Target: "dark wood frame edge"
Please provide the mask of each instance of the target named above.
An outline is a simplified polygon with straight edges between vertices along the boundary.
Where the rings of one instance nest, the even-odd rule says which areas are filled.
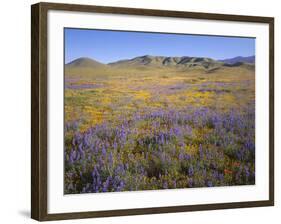
[[[31,6],[31,59],[32,57],[31,66],[31,217],[39,221],[44,219],[47,215],[47,10],[40,4],[36,4]]]
[[[274,18],[269,17],[243,16],[192,12],[153,10],[149,9],[125,8],[84,5],[49,3],[38,3],[31,6],[31,83],[31,218],[40,221],[70,219],[134,215],[180,212],[209,210],[252,207],[270,206],[274,206]],[[47,207],[47,14],[48,10],[60,10],[107,13],[135,15],[156,16],[218,20],[265,23],[269,24],[269,61],[270,65],[269,70],[269,87],[270,91],[269,96],[269,112],[270,116],[269,127],[270,150],[269,161],[269,200],[261,201],[210,204],[198,205],[179,206],[118,210],[80,212],[70,213],[48,214]]]

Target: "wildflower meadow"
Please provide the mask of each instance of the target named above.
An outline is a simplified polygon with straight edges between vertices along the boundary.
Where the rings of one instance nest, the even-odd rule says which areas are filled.
[[[101,192],[132,191],[166,189],[246,185],[255,183],[255,116],[253,71],[243,68],[222,68],[221,72],[209,73],[202,70],[180,71],[176,73],[169,73],[154,69],[150,71],[139,71],[131,69],[115,69],[116,73],[102,69],[93,77],[71,78],[66,79],[65,100],[65,175],[65,194]],[[71,77],[71,72],[76,75],[77,71],[69,70]],[[100,76],[100,72],[104,72],[105,76]]]

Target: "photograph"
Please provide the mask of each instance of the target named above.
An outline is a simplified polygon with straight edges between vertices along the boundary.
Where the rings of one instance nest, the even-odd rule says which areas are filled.
[[[64,194],[100,193],[111,192],[213,187],[226,187],[255,184],[255,37],[242,37],[146,32],[64,28],[64,185]]]

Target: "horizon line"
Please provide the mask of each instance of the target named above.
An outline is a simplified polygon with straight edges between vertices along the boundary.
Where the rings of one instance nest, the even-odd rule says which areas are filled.
[[[83,59],[81,58],[93,60],[100,63],[107,65],[108,64],[115,63],[119,61],[131,60],[137,58],[148,56],[157,57],[164,57],[169,58],[177,57],[181,58],[185,57],[196,58],[207,58],[212,59],[217,61],[221,61],[235,58],[240,57],[246,58],[249,57],[255,57],[255,54],[247,56],[243,56],[239,55],[233,57],[221,59],[215,59],[210,57],[198,56],[189,56],[185,55],[181,56],[171,56],[157,55],[148,54],[144,55],[141,55],[130,58],[125,58],[116,60],[106,63],[99,61],[101,60],[96,60],[95,58],[87,56],[84,56],[78,57],[66,63],[64,59],[64,64],[66,65],[71,63],[79,59]]]

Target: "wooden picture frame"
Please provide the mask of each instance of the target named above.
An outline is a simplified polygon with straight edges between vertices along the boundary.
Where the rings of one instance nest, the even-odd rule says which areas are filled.
[[[41,221],[67,219],[74,219],[134,215],[193,211],[252,207],[269,206],[274,206],[274,18],[268,17],[246,16],[217,14],[176,11],[152,10],[148,9],[126,8],[96,6],[48,3],[39,3],[31,6],[31,26],[32,30],[31,35],[32,42],[31,51],[32,64],[31,65],[31,128],[32,139],[31,144],[31,158],[32,162],[31,167],[31,197],[31,218]],[[269,109],[269,180],[268,184],[269,192],[268,200],[246,201],[240,202],[174,206],[122,209],[114,210],[60,213],[50,214],[48,212],[48,148],[48,136],[47,131],[48,121],[47,117],[48,109],[48,85],[47,65],[48,59],[47,51],[48,35],[47,30],[48,22],[47,15],[50,10],[55,10],[77,12],[116,14],[174,18],[180,18],[197,19],[217,21],[227,21],[269,24]]]

